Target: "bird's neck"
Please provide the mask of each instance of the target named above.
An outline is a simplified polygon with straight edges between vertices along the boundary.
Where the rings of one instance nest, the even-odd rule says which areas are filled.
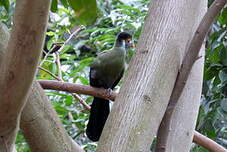
[[[121,39],[116,39],[114,47],[124,48],[125,50],[125,41]]]
[[[125,41],[121,39],[116,39],[114,46],[114,50],[118,53],[116,54],[119,54],[123,57],[125,57],[127,53],[127,51],[125,45]]]

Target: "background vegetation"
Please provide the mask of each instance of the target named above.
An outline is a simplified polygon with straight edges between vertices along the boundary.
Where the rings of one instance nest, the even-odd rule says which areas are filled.
[[[89,71],[89,65],[97,54],[102,51],[112,47],[117,33],[121,31],[127,31],[133,34],[135,43],[138,41],[148,9],[149,0],[114,0],[110,1],[102,0],[53,0],[52,3],[47,34],[48,39],[46,39],[44,51],[40,62],[40,66],[48,70],[52,73],[61,77],[63,81],[77,83],[85,85],[89,85],[88,75]],[[203,134],[227,148],[227,8],[224,8],[222,12],[218,17],[210,30],[209,35],[206,40],[206,52],[204,70],[203,92],[201,99],[201,104],[196,129]],[[46,93],[51,101],[70,136],[75,140],[87,151],[94,151],[96,147],[96,143],[89,141],[85,135],[85,127],[88,120],[89,111],[85,110],[83,106],[69,93],[47,90]],[[12,26],[12,20],[15,4],[15,0],[5,0],[0,2],[0,19],[10,30]],[[53,47],[56,42],[65,42],[69,37],[71,31],[80,25],[83,25],[87,28],[75,34],[65,46],[61,52],[57,53],[49,52]],[[23,152],[30,151],[24,139],[22,134],[18,134],[16,145],[18,152]],[[37,75],[37,79],[46,79],[50,80],[54,79],[51,75],[39,69]],[[194,145],[191,151],[196,152],[206,152],[206,150],[198,146]],[[81,96],[89,105],[93,97],[82,95]],[[128,60],[130,59],[134,51],[130,49]],[[57,63],[59,53],[61,65]]]

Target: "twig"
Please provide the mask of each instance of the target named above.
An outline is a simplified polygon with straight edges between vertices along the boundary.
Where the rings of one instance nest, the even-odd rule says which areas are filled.
[[[48,57],[50,53],[54,52],[55,47],[58,45],[63,45],[56,51],[60,53],[68,42],[72,39],[72,37],[78,33],[82,30],[86,29],[86,27],[82,25],[77,28],[76,29],[72,34],[71,33],[67,40],[63,43],[62,42],[58,42],[54,43],[54,46],[49,50],[51,51],[48,51],[44,57],[44,59],[40,62],[39,66],[42,66],[44,62],[45,62],[47,57]]]
[[[56,57],[56,61],[55,61],[57,65],[58,69],[58,76],[61,80],[59,81],[63,81],[61,68],[60,57],[59,52],[55,52]]]
[[[51,51],[50,51],[46,53],[43,59],[40,63],[39,66],[41,67],[46,60],[49,55]]]
[[[74,98],[78,99],[81,104],[88,110],[92,109],[91,108],[78,94],[74,93],[71,94],[75,97]]]
[[[68,42],[72,39],[72,37],[78,33],[82,30],[86,29],[86,27],[82,25],[78,27],[68,38],[63,44],[59,50],[57,51],[60,53]]]
[[[55,75],[48,70],[39,66],[38,68],[43,71],[47,73],[53,77],[54,78],[60,81],[62,81],[59,77]]]
[[[169,133],[171,117],[178,101],[182,93],[184,88],[190,72],[194,63],[196,60],[201,47],[205,37],[211,25],[215,18],[227,2],[226,0],[215,0],[203,18],[195,33],[188,49],[185,56],[177,77],[169,102],[168,106],[162,121],[159,128],[157,139],[156,152],[165,152],[166,150],[166,146]]]

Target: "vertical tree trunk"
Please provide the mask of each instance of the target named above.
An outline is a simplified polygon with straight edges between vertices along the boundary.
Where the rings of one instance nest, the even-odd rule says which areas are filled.
[[[106,124],[97,149],[98,152],[104,152],[108,151],[113,152],[144,152],[149,151],[151,143],[157,131],[167,106],[176,78],[178,70],[180,66],[188,44],[191,39],[199,20],[204,12],[205,2],[194,0],[190,1],[184,0],[180,1],[170,0],[159,0],[151,2],[149,13],[138,46],[137,51],[130,64],[128,74],[125,79],[119,95],[117,98]],[[195,91],[199,94],[198,90]]]
[[[8,45],[5,49],[7,50],[1,60],[0,68],[1,72],[0,79],[0,141],[0,152],[10,152],[13,150],[13,146],[18,128],[21,112],[26,102],[27,94],[33,80],[35,74],[36,68],[39,58],[43,44],[44,37],[44,33],[46,30],[47,21],[50,3],[50,0],[17,0],[16,4],[12,30]]]

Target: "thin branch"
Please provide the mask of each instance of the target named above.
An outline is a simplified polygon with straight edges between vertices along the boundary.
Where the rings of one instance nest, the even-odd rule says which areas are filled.
[[[77,84],[65,82],[61,82],[52,80],[38,80],[43,89],[48,89],[62,91],[66,91],[66,92],[82,94],[98,97],[114,101],[117,94],[117,93],[101,88],[96,88],[94,87]]]
[[[63,81],[62,76],[61,65],[60,61],[60,57],[59,52],[55,52],[56,57],[56,61],[55,61],[57,65],[58,69],[58,76],[60,79],[60,81]]]
[[[90,110],[90,106],[77,94],[75,93],[71,93],[74,98],[78,99],[79,102],[83,105],[85,109]],[[63,82],[63,80],[49,71],[47,69],[40,67],[38,68],[40,69],[51,75],[51,76],[59,81]]]
[[[78,27],[68,38],[63,44],[59,50],[57,51],[60,52],[61,52],[67,43],[71,40],[73,36],[80,32],[82,30],[86,29],[86,27],[82,25]]]
[[[226,149],[217,143],[203,135],[196,131],[195,130],[194,135],[193,142],[199,145],[212,152],[227,152],[227,149]]]
[[[43,89],[49,89],[61,91],[66,91],[72,93],[76,93],[88,95],[94,96],[110,100],[114,101],[116,96],[117,96],[117,93],[113,92],[108,92],[110,91],[105,89],[99,88],[95,88],[93,87],[80,85],[71,83],[67,83],[51,80],[38,80]],[[207,148],[207,145],[209,145],[209,140],[211,143],[210,139],[202,135],[196,131],[194,136],[193,141],[197,144],[204,147],[205,148]],[[223,147],[212,140],[213,144],[212,143],[213,147],[211,148],[218,149],[218,147]],[[221,150],[220,152],[222,152]],[[89,108],[90,110],[90,107]]]
[[[42,66],[43,64],[46,60],[50,53],[53,53],[56,48],[56,45],[58,48],[61,44],[62,46],[56,51],[60,53],[68,42],[73,38],[73,36],[77,34],[82,30],[86,29],[86,27],[82,25],[80,26],[78,26],[73,33],[71,33],[67,40],[63,43],[59,42],[54,43],[54,46],[49,50],[51,51],[48,51],[44,57],[44,59],[40,62],[39,66]]]
[[[177,77],[169,102],[168,106],[162,121],[159,128],[157,139],[156,152],[165,152],[166,150],[166,146],[170,128],[170,123],[173,112],[182,93],[191,70],[193,65],[197,59],[199,52],[207,32],[212,24],[215,18],[227,2],[226,0],[215,0],[203,18],[193,37],[189,47],[187,51]]]
[[[92,109],[91,108],[82,98],[83,97],[81,97],[77,94],[76,93],[72,93],[72,94],[74,97],[74,98],[78,99],[79,102],[88,110]]]
[[[39,66],[38,68],[43,71],[47,73],[53,77],[54,78],[58,80],[58,81],[62,81],[59,77],[55,75],[48,70],[44,68]]]
[[[52,51],[50,51],[46,53],[43,59],[40,63],[39,66],[41,67],[46,60],[49,55],[51,52]],[[43,49],[43,51],[44,51],[44,50]]]

